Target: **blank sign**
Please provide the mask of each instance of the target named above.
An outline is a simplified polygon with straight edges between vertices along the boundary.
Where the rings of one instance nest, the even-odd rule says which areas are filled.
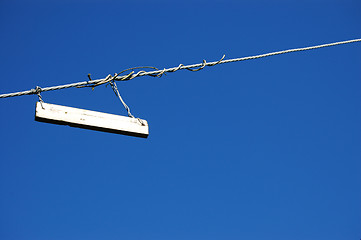
[[[35,119],[36,121],[70,126],[80,128],[113,133],[126,135],[147,138],[149,134],[149,130],[147,121],[141,119],[105,113],[81,109],[53,104],[36,102],[36,108]]]

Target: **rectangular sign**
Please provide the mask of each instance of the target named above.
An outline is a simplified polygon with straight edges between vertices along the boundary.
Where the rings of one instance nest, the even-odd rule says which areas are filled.
[[[74,127],[100,131],[120,134],[145,138],[147,138],[149,134],[148,122],[145,120],[134,118],[105,113],[87,110],[64,106],[37,102],[36,105],[35,121],[64,125],[68,125]]]

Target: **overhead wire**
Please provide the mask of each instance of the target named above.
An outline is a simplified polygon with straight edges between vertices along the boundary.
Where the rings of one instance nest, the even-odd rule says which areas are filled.
[[[168,72],[174,72],[185,69],[191,71],[198,71],[202,69],[207,66],[214,66],[220,64],[236,62],[261,58],[294,52],[305,51],[321,48],[345,44],[353,43],[357,42],[361,42],[361,39],[351,39],[353,40],[342,41],[325,44],[318,45],[307,47],[297,48],[273,52],[257,55],[238,58],[228,59],[224,60],[225,54],[219,61],[209,62],[203,61],[202,63],[187,65],[180,64],[179,66],[160,70],[154,67],[140,67],[130,68],[122,71],[118,73],[113,76],[109,74],[106,78],[91,80],[90,75],[88,75],[90,81],[85,81],[79,82],[56,86],[41,88],[39,87],[25,91],[11,93],[1,94],[0,98],[5,98],[25,95],[40,94],[40,92],[50,91],[63,89],[75,87],[92,87],[92,88],[115,81],[126,81],[131,80],[137,77],[144,76],[160,77],[164,74]],[[147,71],[141,70],[137,72],[132,71],[140,68],[151,68],[156,70],[151,71]],[[129,74],[123,75],[119,75],[127,71],[131,71]]]

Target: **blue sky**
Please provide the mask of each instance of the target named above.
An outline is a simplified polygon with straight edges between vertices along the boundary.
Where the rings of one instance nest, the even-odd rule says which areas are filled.
[[[178,71],[159,78],[143,77],[117,84],[120,92],[136,117],[146,119],[150,126],[150,138],[144,139],[36,122],[34,118],[36,95],[0,99],[1,120],[0,201],[0,239],[20,239],[249,239],[341,240],[361,238],[361,113],[360,109],[361,97],[361,43],[340,46],[255,60],[208,67],[198,72]],[[160,68],[218,60],[225,54],[227,59],[351,39],[360,38],[361,3],[357,1],[99,1],[5,1],[0,2],[0,37],[1,94],[86,80],[89,72],[95,80],[130,67],[151,66]],[[109,87],[101,86],[94,89],[71,89],[42,93],[45,102],[122,115],[127,113]]]

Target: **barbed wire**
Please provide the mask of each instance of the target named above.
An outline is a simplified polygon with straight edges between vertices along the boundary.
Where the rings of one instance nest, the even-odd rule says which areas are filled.
[[[101,85],[110,83],[112,81],[126,81],[131,80],[137,77],[144,76],[160,77],[168,72],[174,72],[185,69],[191,71],[198,71],[202,69],[207,66],[212,66],[220,64],[249,60],[262,58],[277,55],[289,53],[294,52],[304,51],[327,47],[357,42],[361,42],[361,39],[354,39],[352,40],[342,41],[331,43],[307,47],[291,49],[279,51],[257,55],[245,57],[224,60],[225,54],[219,61],[209,62],[203,61],[202,63],[187,65],[180,64],[178,67],[174,67],[161,70],[154,67],[140,67],[130,68],[122,71],[118,73],[113,76],[109,74],[106,78],[92,80],[88,74],[89,80],[90,81],[86,81],[62,85],[50,87],[41,88],[37,86],[35,89],[19,92],[9,93],[0,95],[0,98],[5,98],[25,95],[40,94],[40,92],[50,91],[63,89],[75,87],[91,87],[93,88]],[[145,68],[151,68],[156,70],[151,71],[147,71],[141,70],[136,73],[131,70],[139,69],[143,69]],[[123,72],[132,71],[128,74],[120,76]]]

